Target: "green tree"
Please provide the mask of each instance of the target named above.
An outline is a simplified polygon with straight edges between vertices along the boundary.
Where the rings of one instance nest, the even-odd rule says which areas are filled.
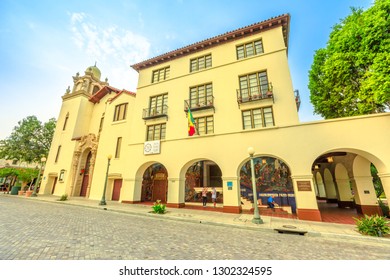
[[[376,0],[372,6],[365,11],[355,8],[351,8],[352,13],[347,17],[334,26],[326,47],[315,51],[313,63],[309,72],[309,81],[310,99],[316,113],[321,115],[326,119],[330,118],[350,116],[383,112],[390,109],[390,0]]]
[[[30,168],[22,168],[17,170],[17,179],[25,183],[30,183],[30,187],[31,186],[33,179],[37,177],[38,175],[39,170],[38,169]]]
[[[5,168],[1,168],[0,171],[0,178],[5,178],[5,182],[9,179],[11,179],[11,184],[7,187],[13,186],[11,185],[15,182],[17,175],[18,177],[18,170],[14,168],[11,168],[7,167]],[[10,190],[9,188],[8,191]]]
[[[10,136],[4,140],[0,140],[0,158],[17,160],[30,163],[33,162],[39,162],[41,157],[48,154],[56,125],[55,119],[51,119],[47,122],[43,124],[38,120],[36,116],[30,116],[18,122],[18,126],[16,126]]]

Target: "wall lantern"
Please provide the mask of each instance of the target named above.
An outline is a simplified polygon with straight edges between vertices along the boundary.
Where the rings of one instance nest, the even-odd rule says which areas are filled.
[[[59,181],[62,182],[64,179],[65,170],[63,169],[61,169],[59,177]]]

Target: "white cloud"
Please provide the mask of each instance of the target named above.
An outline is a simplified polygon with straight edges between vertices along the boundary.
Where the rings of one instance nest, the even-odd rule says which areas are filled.
[[[121,28],[114,25],[107,26],[102,24],[96,24],[91,16],[84,13],[72,13],[70,17],[72,36],[74,44],[92,61],[97,61],[98,67],[102,70],[102,74],[106,73],[109,77],[109,82],[112,86],[132,90],[136,87],[137,80],[136,73],[131,73],[130,65],[144,60],[149,57],[151,45],[147,38],[132,31]]]

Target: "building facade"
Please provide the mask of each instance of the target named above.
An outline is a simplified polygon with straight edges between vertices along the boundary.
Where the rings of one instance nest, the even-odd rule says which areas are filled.
[[[185,207],[186,203],[199,202],[201,187],[216,187],[224,212],[241,213],[243,200],[253,201],[249,147],[254,147],[254,166],[257,196],[263,203],[270,194],[276,195],[277,202],[300,219],[322,221],[317,199],[337,202],[340,207],[356,207],[358,212],[368,214],[381,213],[376,197],[370,169],[371,163],[376,167],[387,197],[390,195],[390,113],[303,123],[299,123],[298,112],[300,102],[298,93],[293,87],[288,62],[288,44],[290,17],[286,14],[204,40],[133,65],[133,69],[139,73],[137,93],[117,89],[102,81],[100,71],[96,66],[88,67],[83,76],[73,76],[74,86],[64,94],[56,130],[47,162],[40,192],[45,194],[81,196],[91,199],[100,199],[106,184],[106,198],[124,203],[135,203],[162,200],[169,207]],[[193,118],[196,134],[188,136],[189,118]]]

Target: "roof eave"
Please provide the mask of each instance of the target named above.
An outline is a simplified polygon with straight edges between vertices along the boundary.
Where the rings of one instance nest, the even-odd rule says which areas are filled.
[[[137,71],[156,65],[178,58],[182,56],[201,51],[211,47],[231,41],[243,38],[251,35],[269,30],[277,27],[282,26],[283,30],[283,35],[287,49],[288,47],[289,28],[290,18],[290,14],[285,14],[273,18],[231,31],[181,48],[175,50],[135,64],[130,66]]]

